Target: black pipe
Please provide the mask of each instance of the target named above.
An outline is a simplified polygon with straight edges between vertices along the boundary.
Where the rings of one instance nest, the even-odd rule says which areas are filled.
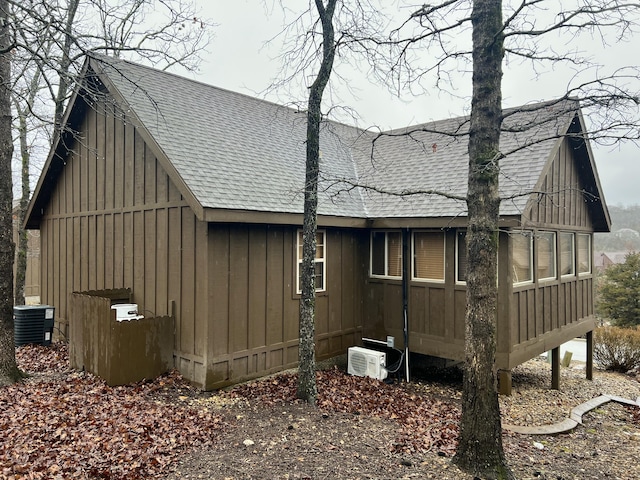
[[[405,228],[402,232],[403,263],[402,272],[402,291],[403,313],[403,326],[405,358],[405,378],[408,383],[410,381],[409,358],[409,344],[408,307],[410,260],[410,243],[409,229]]]

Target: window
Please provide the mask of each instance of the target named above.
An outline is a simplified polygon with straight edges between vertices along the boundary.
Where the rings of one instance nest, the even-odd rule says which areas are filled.
[[[467,257],[466,231],[459,231],[456,236],[456,282],[461,283],[466,283]]]
[[[371,247],[370,272],[371,276],[398,278],[402,278],[402,234],[398,231],[375,231],[371,233]]]
[[[539,232],[536,237],[537,251],[537,279],[541,280],[556,279],[556,235],[552,232]]]
[[[326,288],[325,284],[326,272],[326,236],[325,231],[318,230],[316,234],[316,245],[315,268],[315,287],[316,291],[324,291]],[[297,241],[297,274],[297,293],[301,293],[302,289],[301,278],[301,271],[303,255],[303,234],[302,230],[298,230]]]
[[[443,232],[413,232],[413,279],[444,281],[444,276],[445,260],[444,256],[445,252],[445,237]]]
[[[577,234],[578,263],[578,274],[590,274],[591,272],[592,253],[591,250],[591,234]]]
[[[512,245],[513,284],[516,284],[530,282],[533,280],[532,257],[532,250],[533,238],[531,232],[523,232],[519,233],[511,234]]]
[[[575,247],[574,242],[574,233],[560,233],[560,272],[561,276],[568,276],[575,275],[575,256],[574,251]]]

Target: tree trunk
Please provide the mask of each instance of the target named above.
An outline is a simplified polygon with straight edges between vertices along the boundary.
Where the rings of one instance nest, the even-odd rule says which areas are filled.
[[[0,385],[12,384],[20,378],[20,373],[16,365],[13,324],[13,268],[14,254],[12,208],[12,186],[11,163],[13,148],[11,125],[10,88],[11,83],[10,72],[11,53],[9,47],[11,41],[7,18],[9,6],[7,0],[0,0]]]
[[[499,197],[498,187],[500,130],[502,117],[501,104],[501,90],[503,47],[501,0],[475,0],[472,14],[473,36],[473,89],[469,144],[469,172],[467,202],[468,214],[467,246],[468,250],[467,281],[467,307],[465,323],[465,363],[459,445],[453,461],[464,470],[480,478],[496,479],[513,477],[506,464],[502,443],[502,435],[495,368],[497,301],[497,268]]]
[[[25,304],[25,285],[26,279],[28,239],[27,232],[23,227],[25,217],[28,206],[30,192],[29,173],[30,158],[28,147],[26,117],[19,114],[19,136],[21,156],[21,175],[22,189],[17,219],[18,227],[18,245],[16,259],[14,298],[15,305],[21,305]]]
[[[315,269],[316,246],[319,162],[320,152],[319,144],[320,126],[322,120],[321,105],[323,93],[331,74],[335,52],[333,16],[337,0],[329,0],[326,9],[322,0],[315,0],[323,31],[323,58],[318,74],[309,91],[307,119],[306,170],[304,207],[303,234],[303,256],[300,276],[302,285],[301,290],[299,328],[299,376],[297,388],[297,397],[315,405],[317,397],[317,388],[315,374]]]

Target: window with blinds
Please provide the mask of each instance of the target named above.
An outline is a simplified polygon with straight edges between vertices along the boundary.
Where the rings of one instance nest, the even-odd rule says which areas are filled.
[[[516,284],[529,282],[533,282],[532,255],[532,249],[533,241],[532,232],[528,232],[524,232],[516,233],[511,235],[512,245],[513,284]]]
[[[575,254],[574,233],[560,233],[559,237],[560,241],[560,272],[561,276],[570,276],[575,275]]]
[[[467,259],[467,252],[466,235],[466,231],[459,231],[456,236],[456,282],[461,283],[466,283]]]
[[[425,280],[444,281],[445,259],[445,237],[443,232],[413,232],[413,278],[421,280]]]
[[[397,278],[402,278],[402,233],[399,231],[375,231],[371,233],[370,264],[370,275],[373,276]]]
[[[556,235],[552,232],[539,232],[536,236],[537,250],[537,279],[540,280],[556,279]]]
[[[402,277],[402,237],[401,232],[387,232],[387,276],[396,277]]]
[[[591,272],[592,257],[591,244],[591,234],[577,234],[578,264],[578,274],[590,274]]]

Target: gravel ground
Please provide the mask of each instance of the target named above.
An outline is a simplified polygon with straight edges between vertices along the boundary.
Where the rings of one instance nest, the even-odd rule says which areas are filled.
[[[551,382],[551,367],[546,361],[537,359],[525,363],[513,370],[513,391],[511,396],[500,396],[500,401],[503,424],[520,425],[526,426],[552,424],[563,420],[568,417],[571,409],[582,403],[604,394],[615,395],[632,400],[640,398],[640,384],[629,376],[620,373],[595,371],[593,381],[587,381],[583,363],[576,363],[571,367],[561,369],[560,391],[548,388]]]

